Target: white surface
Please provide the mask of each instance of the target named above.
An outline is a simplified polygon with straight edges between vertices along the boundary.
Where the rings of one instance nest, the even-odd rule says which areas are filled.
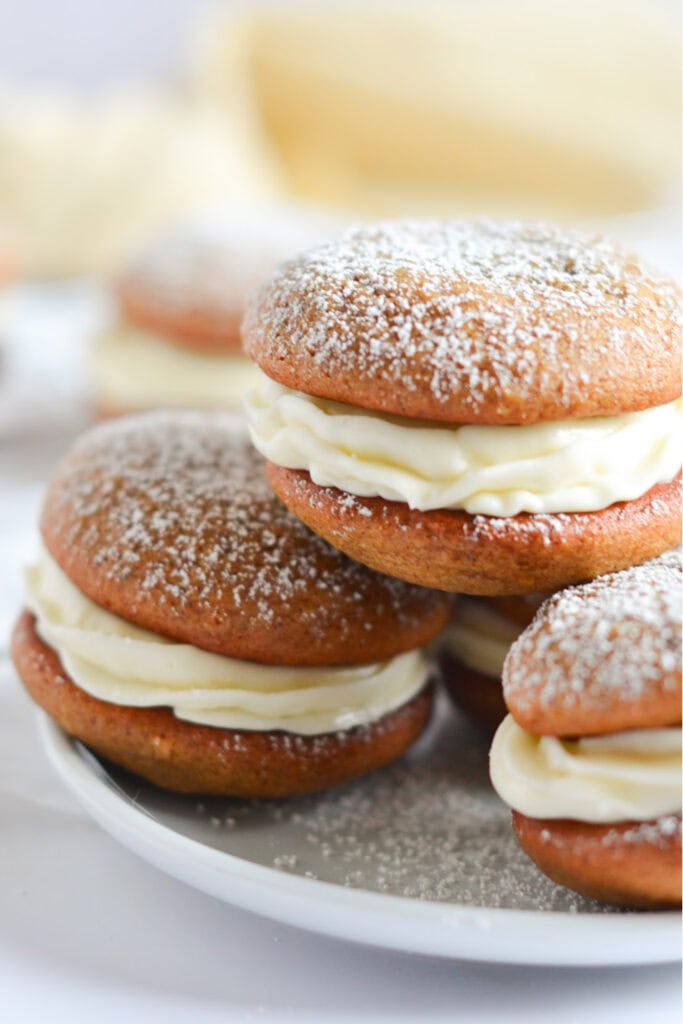
[[[467,965],[387,953],[311,935],[231,908],[156,871],[119,846],[87,818],[50,770],[38,745],[33,712],[7,667],[0,676],[0,820],[3,824],[0,852],[0,985],[4,1020],[60,1022],[144,1020],[149,1024],[190,1020],[195,1024],[212,1021],[380,1022],[421,1021],[549,1021],[634,1022],[648,1019],[662,1023],[679,1019],[679,970],[675,967],[585,970],[537,969]]]
[[[103,87],[132,78],[175,77],[186,48],[188,34],[193,31],[197,17],[213,5],[214,0],[151,0],[143,4],[135,0],[119,0],[106,2],[89,0],[23,0],[22,4],[0,3],[0,64],[3,79],[32,88],[57,85],[84,90]]]
[[[537,1021],[629,1024],[648,1019],[663,1024],[680,1020],[680,971],[674,966],[586,969],[529,968],[464,964],[382,951],[329,939],[271,922],[226,905],[162,874],[119,846],[86,816],[49,767],[38,743],[33,712],[6,658],[6,636],[21,599],[20,567],[31,552],[42,479],[85,418],[81,363],[82,338],[97,306],[90,293],[50,289],[21,296],[21,322],[15,326],[4,390],[0,384],[0,919],[0,989],[3,1020],[112,1024],[127,1020],[158,1024],[258,1021],[332,1024],[336,1022]]]
[[[189,838],[173,828],[170,817],[151,817],[144,804],[136,805],[134,785],[119,790],[95,759],[67,738],[45,715],[40,715],[42,741],[56,770],[83,806],[109,833],[144,859],[191,886],[227,902],[312,931],[392,949],[476,961],[564,966],[587,966],[655,962],[674,962],[680,958],[680,923],[678,913],[613,915],[525,911],[472,907],[402,898],[318,881],[242,859],[202,843],[199,826]],[[277,843],[278,821],[269,828],[261,828],[260,842],[267,847],[269,838]],[[194,803],[189,797],[181,802]]]
[[[286,3],[288,0],[146,0],[43,0],[23,0],[20,4],[6,0],[0,7],[0,67],[3,80],[27,86],[62,85],[83,90],[98,88],[130,78],[174,77],[187,48],[188,36],[195,28],[197,19],[213,7],[221,5],[237,9]],[[648,0],[670,15],[675,26],[680,6],[676,0]],[[319,5],[341,0],[298,0]]]

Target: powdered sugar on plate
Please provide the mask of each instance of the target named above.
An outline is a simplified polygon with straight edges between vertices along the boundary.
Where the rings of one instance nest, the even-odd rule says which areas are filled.
[[[557,886],[539,872],[517,845],[510,822],[510,814],[491,788],[488,777],[487,741],[445,703],[440,703],[436,720],[421,740],[399,762],[354,783],[317,795],[285,801],[251,801],[183,798],[157,791],[122,773],[112,772],[117,785],[158,821],[213,848],[296,875],[328,881],[350,888],[464,906],[592,913],[615,912]]]

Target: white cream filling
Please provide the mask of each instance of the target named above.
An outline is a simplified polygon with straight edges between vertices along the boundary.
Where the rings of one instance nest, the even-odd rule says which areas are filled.
[[[237,408],[246,391],[253,385],[256,378],[254,364],[241,354],[211,355],[182,348],[160,335],[130,325],[122,324],[112,328],[99,338],[93,349],[91,371],[94,389],[99,402],[123,411],[168,406],[199,408]]]
[[[496,679],[501,677],[504,661],[510,646],[517,638],[524,627],[513,622],[482,601],[460,597],[457,602],[453,618],[443,635],[443,640],[449,652],[469,668]]]
[[[169,706],[178,718],[210,726],[250,730],[281,730],[304,735],[324,734],[371,723],[410,700],[422,689],[428,674],[428,661],[423,649],[408,652],[382,663],[344,668],[271,666],[217,655],[134,626],[99,607],[75,587],[45,550],[27,572],[28,605],[36,617],[38,633],[58,654],[67,675],[85,692],[103,701],[134,707]]]
[[[490,753],[490,771],[492,783],[502,800],[514,809],[532,818],[566,818],[593,823],[607,823],[623,821],[647,821],[663,815],[680,813],[681,807],[681,728],[645,729],[571,740],[529,734],[520,728],[511,716],[507,716],[496,731]]]
[[[403,502],[415,509],[462,509],[469,513],[506,517],[522,512],[546,513],[600,510],[618,501],[636,499],[657,483],[673,479],[681,464],[680,424],[683,405],[681,400],[635,413],[519,426],[445,426],[382,414],[306,395],[282,386],[263,376],[246,397],[245,406],[254,445],[264,456],[279,466],[307,470],[315,484],[335,487],[355,495]]]

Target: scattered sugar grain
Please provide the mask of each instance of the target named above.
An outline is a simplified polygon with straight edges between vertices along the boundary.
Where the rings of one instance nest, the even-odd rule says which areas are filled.
[[[497,798],[488,781],[486,746],[477,734],[441,704],[434,728],[398,763],[349,785],[317,795],[286,801],[255,801],[229,802],[222,813],[236,821],[225,850],[253,859],[256,850],[260,862],[306,877],[315,877],[347,887],[411,897],[415,899],[474,906],[567,911],[574,906],[578,912],[611,912],[564,889],[545,878],[519,848],[512,830],[509,811]],[[262,839],[267,834],[271,853]]]

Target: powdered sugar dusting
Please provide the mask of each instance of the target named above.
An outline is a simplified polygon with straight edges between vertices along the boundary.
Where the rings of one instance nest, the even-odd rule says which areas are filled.
[[[533,536],[534,540],[540,539],[544,547],[555,547],[565,539],[567,531],[580,520],[580,515],[564,513],[537,513],[503,517],[476,515],[465,525],[465,536],[474,542],[495,541],[501,534],[521,540],[524,536]]]
[[[603,839],[604,845],[609,846],[625,843],[629,845],[647,845],[663,849],[667,848],[673,843],[680,844],[682,823],[680,817],[675,815],[665,815],[654,821],[637,823],[625,830],[610,830]]]
[[[176,227],[153,242],[133,259],[119,278],[123,290],[130,290],[170,313],[182,313],[194,310],[208,311],[224,315],[241,314],[248,293],[268,275],[278,263],[320,240],[330,226],[309,214],[270,210],[260,214],[223,210],[205,213]]]
[[[664,815],[652,821],[630,823],[625,827],[621,825],[607,828],[602,834],[599,841],[602,846],[608,849],[639,846],[648,846],[663,850],[669,849],[673,845],[680,845],[682,825],[681,817],[677,815]],[[589,827],[589,831],[585,833],[572,833],[568,840],[562,832],[554,830],[551,826],[542,830],[539,835],[543,843],[557,849],[564,849],[568,841],[574,854],[580,857],[586,849],[591,849],[595,843],[596,831]]]
[[[219,624],[224,613],[242,617],[245,631],[251,623],[279,627],[295,618],[309,630],[312,643],[333,626],[350,636],[388,614],[397,628],[419,622],[435,600],[430,592],[378,574],[351,561],[308,530],[275,498],[264,476],[263,462],[230,417],[219,414],[183,413],[154,413],[107,423],[89,432],[78,442],[50,488],[42,527],[49,533],[48,546],[84,560],[100,579],[120,584],[135,581],[127,590],[132,616],[145,593],[154,591],[154,600],[179,621],[192,610]]]
[[[588,692],[597,704],[609,704],[617,694],[621,701],[639,701],[660,686],[680,689],[682,576],[680,554],[673,552],[644,564],[557,593],[542,606],[532,623],[512,646],[505,661],[503,679],[506,701],[522,709],[538,704],[572,709]]]
[[[281,267],[249,306],[243,327],[246,350],[270,369],[290,363],[293,357],[312,367],[321,396],[344,399],[335,384],[352,381],[395,389],[397,407],[388,411],[402,412],[401,397],[427,390],[436,408],[453,403],[474,416],[485,406],[495,405],[500,422],[530,421],[540,400],[550,395],[556,418],[571,415],[590,393],[603,389],[613,400],[617,381],[628,376],[636,352],[655,364],[659,350],[677,343],[678,292],[674,283],[657,277],[605,239],[542,225],[518,223],[428,221],[387,223],[357,228]]]

